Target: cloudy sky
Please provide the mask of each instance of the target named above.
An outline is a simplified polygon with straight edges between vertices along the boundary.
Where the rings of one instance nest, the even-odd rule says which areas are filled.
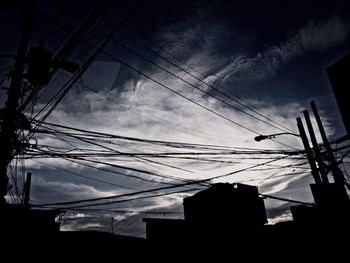
[[[308,202],[312,201],[308,185],[313,180],[302,156],[264,153],[260,150],[293,151],[302,149],[300,139],[290,135],[279,136],[272,140],[255,142],[254,137],[260,134],[291,132],[297,133],[296,118],[302,116],[302,110],[309,109],[312,99],[316,102],[330,139],[341,137],[345,132],[325,69],[349,52],[350,6],[346,1],[323,1],[317,4],[307,1],[158,1],[146,0],[119,29],[113,37],[48,116],[46,122],[97,132],[151,140],[196,144],[215,145],[210,147],[154,143],[113,138],[78,139],[63,133],[38,134],[30,141],[38,144],[42,158],[25,159],[25,170],[33,173],[31,198],[34,204],[65,202],[116,195],[157,188],[189,180],[199,180],[225,175],[209,182],[242,182],[258,186],[261,193]],[[182,198],[204,187],[193,184],[184,189],[195,188],[195,191],[142,199],[121,198],[113,204],[88,208],[106,210],[114,209],[120,212],[94,211],[71,211],[66,214],[62,227],[66,230],[85,229],[111,231],[113,221],[115,233],[139,236],[145,235],[141,218],[155,216],[182,218]],[[90,12],[97,9],[98,1],[51,1],[38,1],[36,22],[32,32],[30,46],[37,46],[41,42],[56,55]],[[69,59],[82,65],[87,62],[114,27],[121,24],[135,2],[115,1],[101,20],[94,24],[67,55]],[[0,43],[2,54],[15,54],[19,33],[20,16],[16,7],[1,12],[1,30],[9,39]],[[25,113],[39,119],[48,111],[39,112],[46,104],[73,75],[62,70],[55,75],[48,86],[41,89],[35,102]],[[291,218],[288,212],[290,204],[266,199],[266,204],[271,223]],[[1,58],[2,85],[6,87],[8,68],[14,63],[12,58]],[[92,151],[112,154],[101,158],[95,154],[77,160],[66,155]],[[1,90],[1,104],[6,100],[6,92]],[[49,126],[64,133],[72,130]],[[152,192],[157,195],[171,190]],[[180,159],[171,153],[182,153]],[[237,172],[250,167],[247,171]]]

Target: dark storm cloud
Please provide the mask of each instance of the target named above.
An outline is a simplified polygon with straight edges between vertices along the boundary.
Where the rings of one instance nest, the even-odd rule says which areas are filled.
[[[154,41],[155,45],[159,45],[171,52],[207,76],[206,81],[216,81],[225,87],[246,98],[254,98],[263,96],[264,100],[275,101],[279,99],[287,99],[291,102],[303,99],[309,98],[320,91],[322,94],[331,93],[330,87],[325,80],[325,68],[331,63],[330,58],[339,57],[349,52],[348,41],[349,20],[346,12],[350,6],[344,1],[324,1],[316,5],[302,1],[289,1],[285,2],[273,1],[258,2],[254,1],[191,1],[189,5],[181,1],[174,1],[169,6],[156,2],[149,3],[140,11],[140,28],[141,36],[145,34]],[[146,16],[157,18],[147,20]],[[129,32],[136,32],[126,27]],[[139,20],[135,19],[133,27]]]
[[[275,77],[276,80],[280,77],[275,75],[283,70],[291,64],[305,60],[316,58],[315,56],[343,44],[348,37],[349,25],[345,23],[343,19],[337,16],[334,16],[324,21],[312,21],[303,26],[296,34],[285,41],[271,46],[252,55],[247,54],[243,54],[235,58],[227,65],[211,76],[206,79],[209,81],[214,81],[219,80],[230,85],[259,85],[262,81],[271,79]],[[296,71],[293,77],[298,79],[297,73],[301,77],[304,72]],[[274,93],[278,96],[286,91],[282,90],[278,93]],[[291,70],[289,74],[294,74]],[[305,61],[309,64],[311,62]]]

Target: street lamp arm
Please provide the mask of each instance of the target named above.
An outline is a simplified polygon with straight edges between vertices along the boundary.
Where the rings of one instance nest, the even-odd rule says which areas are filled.
[[[287,132],[282,132],[284,133],[279,133],[267,135],[259,135],[254,138],[254,140],[258,142],[262,140],[274,138],[275,136],[282,135],[292,135],[298,137],[300,137],[300,135],[298,134]]]

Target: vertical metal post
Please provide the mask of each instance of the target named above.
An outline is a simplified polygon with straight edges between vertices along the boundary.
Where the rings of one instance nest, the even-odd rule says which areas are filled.
[[[303,113],[305,118],[309,133],[310,137],[313,147],[313,151],[315,154],[316,160],[318,164],[318,169],[321,176],[322,180],[323,183],[328,184],[329,182],[327,175],[327,171],[326,171],[324,163],[322,159],[320,151],[318,145],[317,141],[313,128],[309,114],[307,110],[306,109]]]
[[[334,176],[334,182],[339,185],[343,185],[344,187],[344,176],[342,172],[339,168],[336,161],[332,150],[329,142],[326,135],[323,125],[314,101],[311,102],[311,107],[313,111],[316,121],[318,125],[321,136],[325,147],[327,152],[327,154],[331,164],[331,169]]]
[[[26,180],[25,179],[24,196],[24,206],[25,208],[29,208],[30,195],[31,181],[32,174],[31,173],[27,173]]]
[[[300,136],[302,140],[307,157],[311,170],[311,174],[312,174],[316,184],[320,184],[322,183],[320,178],[318,170],[310,147],[309,144],[305,131],[304,127],[302,123],[301,118],[298,117],[297,120],[297,124],[299,131]]]

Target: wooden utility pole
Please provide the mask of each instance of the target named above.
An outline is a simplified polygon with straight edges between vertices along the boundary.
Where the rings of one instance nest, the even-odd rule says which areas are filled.
[[[2,125],[0,133],[0,143],[1,147],[0,154],[0,207],[4,206],[7,203],[5,198],[8,188],[8,183],[7,168],[13,157],[15,151],[18,146],[18,140],[16,132],[18,123],[18,117],[21,113],[17,111],[18,107],[18,102],[21,96],[23,74],[25,63],[25,59],[29,42],[31,29],[34,21],[36,4],[34,0],[30,0],[26,1],[23,1],[22,10],[22,22],[21,31],[14,68],[12,73],[10,86],[7,99],[4,110],[4,116],[2,121]]]

